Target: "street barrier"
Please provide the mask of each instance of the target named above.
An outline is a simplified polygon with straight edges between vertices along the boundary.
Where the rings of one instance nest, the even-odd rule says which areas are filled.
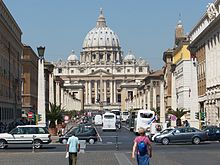
[[[86,145],[86,140],[79,140],[80,144],[80,153],[85,153]]]

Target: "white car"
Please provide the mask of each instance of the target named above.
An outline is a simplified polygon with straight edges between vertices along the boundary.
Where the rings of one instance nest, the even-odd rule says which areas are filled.
[[[51,141],[51,136],[48,131],[46,127],[39,126],[35,125],[25,125],[21,126],[18,126],[12,130],[8,133],[0,133],[0,148],[2,149],[7,147],[9,143],[10,144],[33,144],[34,141],[34,147],[37,148],[41,148],[42,146],[42,144],[49,144],[52,140]]]

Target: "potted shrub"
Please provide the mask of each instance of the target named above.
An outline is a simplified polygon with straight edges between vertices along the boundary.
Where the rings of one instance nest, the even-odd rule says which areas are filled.
[[[58,121],[62,120],[62,115],[64,111],[63,107],[62,109],[60,104],[59,106],[58,104],[58,106],[55,104],[50,103],[50,110],[47,110],[46,116],[48,121],[49,120],[50,121],[49,126],[49,131],[51,135],[57,135],[56,121],[58,120]]]
[[[182,126],[182,123],[181,118],[189,112],[190,111],[188,111],[183,108],[176,108],[176,110],[171,109],[167,111],[169,112],[166,113],[174,115],[174,117],[175,115],[177,119],[176,122],[176,126]]]

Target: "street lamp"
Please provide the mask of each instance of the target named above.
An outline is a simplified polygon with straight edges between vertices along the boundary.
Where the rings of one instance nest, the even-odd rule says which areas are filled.
[[[37,48],[38,54],[41,60],[42,59],[44,58],[45,47],[40,46],[38,47]]]
[[[37,122],[38,125],[46,126],[46,120],[45,103],[45,86],[44,69],[44,57],[45,47],[39,46],[41,47],[37,47],[38,55],[39,56],[38,63],[38,108],[37,110],[38,116],[41,116]]]

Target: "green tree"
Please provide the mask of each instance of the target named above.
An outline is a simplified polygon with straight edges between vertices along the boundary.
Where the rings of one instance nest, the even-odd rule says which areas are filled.
[[[62,114],[63,114],[65,110],[62,108],[61,109],[61,105],[58,105],[58,106],[55,104],[50,103],[50,110],[47,110],[46,115],[47,120],[48,120],[50,121],[49,128],[56,128],[56,123],[55,123],[58,119],[58,121],[62,120]]]
[[[182,125],[181,118],[186,114],[191,111],[187,111],[183,108],[176,108],[176,110],[170,109],[169,111],[168,109],[168,114],[171,114],[177,117],[176,124],[177,126],[181,126]]]

